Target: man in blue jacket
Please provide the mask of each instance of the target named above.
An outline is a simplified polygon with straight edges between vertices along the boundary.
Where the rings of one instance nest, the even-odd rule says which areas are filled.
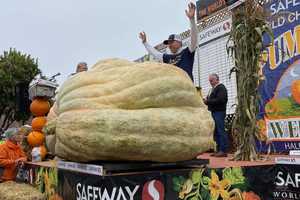
[[[146,35],[145,31],[140,33],[140,38],[149,54],[153,56],[157,60],[169,64],[173,64],[182,69],[187,73],[193,81],[193,72],[194,56],[197,46],[197,29],[195,19],[195,14],[196,8],[195,4],[191,3],[188,6],[188,10],[185,11],[186,15],[189,19],[191,28],[191,41],[188,47],[184,48],[182,46],[182,40],[180,36],[175,34],[171,34],[168,39],[163,42],[164,44],[168,46],[169,52],[165,53],[161,53],[149,44],[148,44]]]

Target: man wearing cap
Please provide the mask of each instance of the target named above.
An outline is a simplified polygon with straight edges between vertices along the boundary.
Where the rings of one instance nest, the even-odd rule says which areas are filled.
[[[170,52],[164,53],[160,52],[150,45],[148,44],[147,39],[145,32],[141,32],[139,36],[149,54],[153,56],[156,60],[164,62],[164,63],[173,64],[182,69],[187,73],[193,81],[193,71],[194,57],[195,51],[197,47],[197,29],[195,19],[195,12],[196,8],[195,4],[191,3],[188,6],[188,10],[186,10],[186,16],[190,19],[191,33],[191,41],[188,47],[184,48],[182,46],[182,41],[180,36],[175,34],[170,35],[168,39],[164,41],[164,44],[168,46]]]
[[[79,73],[84,71],[88,71],[87,63],[85,62],[81,62],[79,63],[78,64],[76,69],[76,73]]]
[[[7,181],[14,180],[16,177],[17,171],[17,167],[21,164],[27,160],[25,153],[23,151],[18,143],[22,141],[22,136],[18,128],[9,128],[5,133],[5,135],[7,139],[5,143],[1,145],[0,146],[0,168],[2,168],[2,170],[0,170],[0,182],[3,181]]]
[[[70,76],[74,76],[76,74],[81,72],[88,71],[88,67],[86,62],[80,62],[77,64],[76,71],[76,72],[71,74]]]

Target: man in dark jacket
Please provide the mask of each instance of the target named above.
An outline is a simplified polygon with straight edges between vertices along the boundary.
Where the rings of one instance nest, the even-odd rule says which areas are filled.
[[[211,111],[215,124],[214,137],[214,139],[217,145],[217,153],[213,154],[214,156],[219,157],[225,157],[227,156],[228,144],[228,136],[226,132],[225,134],[225,123],[226,109],[226,105],[228,100],[227,91],[226,87],[221,83],[220,84],[219,78],[217,74],[211,74],[209,77],[209,81],[212,87],[206,99],[204,99],[204,103],[208,106],[208,110]]]
[[[141,32],[139,36],[141,40],[149,54],[153,56],[157,60],[166,63],[175,65],[185,71],[193,81],[193,71],[194,57],[196,49],[198,45],[198,41],[197,40],[198,36],[197,27],[195,19],[196,7],[194,3],[190,3],[186,11],[186,15],[190,22],[191,34],[191,38],[188,47],[182,47],[182,40],[180,35],[175,34],[171,34],[163,43],[168,46],[167,53],[163,53],[159,51],[150,45],[147,41],[147,37],[145,32]]]

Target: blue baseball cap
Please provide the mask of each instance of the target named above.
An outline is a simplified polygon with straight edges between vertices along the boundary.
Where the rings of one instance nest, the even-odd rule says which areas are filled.
[[[165,39],[163,43],[163,44],[168,45],[170,42],[175,41],[182,42],[182,40],[180,36],[180,35],[175,34],[171,34],[166,41]]]

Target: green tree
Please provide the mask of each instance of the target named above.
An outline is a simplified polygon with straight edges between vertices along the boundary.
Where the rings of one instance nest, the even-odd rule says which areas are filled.
[[[24,86],[28,86],[31,81],[39,74],[41,73],[38,67],[38,60],[33,58],[29,55],[20,52],[15,49],[10,49],[9,51],[5,51],[0,57],[0,131],[8,128],[12,123],[16,121],[20,121],[24,122],[30,117],[30,113],[26,112],[23,112],[18,109],[16,98],[17,98],[16,88],[21,85]],[[26,99],[22,99],[19,101],[23,101]]]

